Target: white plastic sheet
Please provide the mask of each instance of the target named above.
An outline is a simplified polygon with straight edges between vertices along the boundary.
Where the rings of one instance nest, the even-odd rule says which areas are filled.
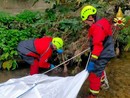
[[[74,76],[63,77],[53,76],[49,76],[42,74],[38,74],[30,76],[26,76],[21,78],[13,79],[11,79],[6,82],[0,84],[0,98],[76,98],[78,94],[78,93],[89,74],[88,71],[84,70],[83,71]]]

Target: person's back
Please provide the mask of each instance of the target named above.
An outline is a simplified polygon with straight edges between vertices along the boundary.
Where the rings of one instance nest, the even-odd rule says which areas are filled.
[[[46,36],[45,36],[41,38],[37,38],[34,40],[34,44],[36,51],[39,53],[37,54],[41,54],[44,53],[49,46],[52,41],[52,37]]]
[[[104,30],[105,34],[111,36],[112,34],[112,30],[111,26],[109,22],[106,18],[102,18],[95,23],[97,25],[98,25]]]
[[[110,58],[115,56],[114,45],[112,35],[112,31],[111,26],[109,22],[106,18],[103,18],[99,20],[90,27],[89,31],[89,35],[90,37],[92,36],[94,38],[92,43],[90,44],[92,45],[93,42],[93,45],[98,43],[98,41],[102,40],[103,42],[103,46],[100,45],[99,47],[94,49],[93,52],[93,54],[95,54],[101,58]]]

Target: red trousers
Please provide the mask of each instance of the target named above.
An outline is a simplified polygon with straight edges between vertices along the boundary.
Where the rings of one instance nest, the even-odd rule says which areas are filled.
[[[39,70],[38,62],[39,64],[38,60],[34,60],[33,64],[30,66],[30,75],[37,74],[38,74]]]
[[[101,75],[100,77],[96,75],[96,74],[91,72],[89,75],[88,79],[90,84],[89,85],[90,91],[93,93],[99,93],[100,88],[101,84],[101,82],[104,78],[104,70],[102,73],[102,77]]]

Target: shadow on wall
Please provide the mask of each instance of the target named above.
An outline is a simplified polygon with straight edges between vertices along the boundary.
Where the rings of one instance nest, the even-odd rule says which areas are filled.
[[[33,6],[32,6],[35,0],[0,0],[0,11],[4,11],[15,14],[20,13],[22,11],[27,9],[28,10],[33,10],[44,11],[45,9],[50,7],[50,4],[46,3],[42,0],[38,0],[40,1],[38,2]]]

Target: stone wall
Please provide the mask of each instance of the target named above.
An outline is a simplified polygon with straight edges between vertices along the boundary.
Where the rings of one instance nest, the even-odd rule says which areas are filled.
[[[45,9],[50,7],[50,4],[46,3],[42,0],[38,0],[40,1],[38,2],[33,6],[32,6],[34,1],[36,0],[0,0],[0,11],[4,11],[9,12],[15,14],[16,14],[26,9],[33,10],[35,10],[44,11]]]

